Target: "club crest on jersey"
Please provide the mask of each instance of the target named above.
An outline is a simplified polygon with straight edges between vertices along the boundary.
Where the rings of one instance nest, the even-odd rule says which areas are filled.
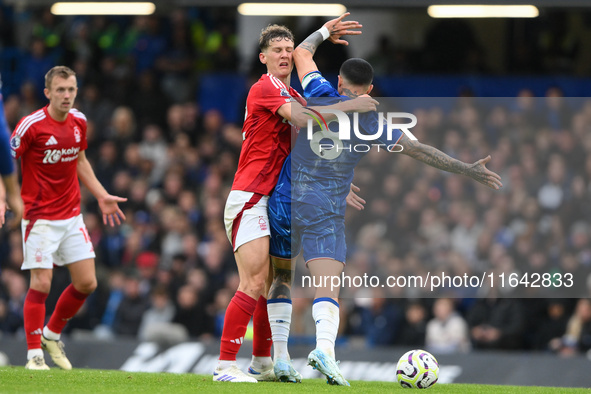
[[[21,144],[21,140],[20,137],[16,136],[14,136],[11,140],[10,142],[12,149],[16,149],[15,150],[19,148]]]
[[[259,216],[259,220],[258,223],[260,227],[261,231],[264,231],[268,229],[267,223],[264,217],[263,216]]]
[[[43,260],[43,254],[41,249],[37,248],[35,254],[35,259],[36,263],[41,263]]]
[[[81,134],[80,129],[76,126],[74,126],[74,132],[76,143],[79,143],[81,140]]]

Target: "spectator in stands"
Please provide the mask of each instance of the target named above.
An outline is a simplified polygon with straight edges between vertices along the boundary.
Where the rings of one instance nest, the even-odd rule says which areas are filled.
[[[467,259],[474,262],[476,255],[478,238],[483,228],[482,224],[479,223],[476,211],[474,206],[470,204],[466,204],[462,210],[462,213],[460,217],[460,223],[451,231],[451,245],[454,250],[459,252]],[[459,177],[449,177],[450,179]]]
[[[40,92],[42,92],[45,85],[45,70],[51,69],[56,63],[55,59],[47,53],[46,43],[40,38],[34,38],[30,45],[30,50],[26,57],[23,60],[23,79],[32,83],[34,92],[36,92],[37,98],[42,101],[44,98]]]
[[[454,301],[449,298],[441,298],[436,300],[433,306],[433,312],[434,318],[427,323],[425,345],[428,350],[436,354],[459,353],[464,353],[469,351],[471,347],[468,326],[464,318],[455,311]]]
[[[519,349],[522,345],[522,339],[524,323],[523,318],[523,312],[518,299],[497,298],[497,288],[490,288],[488,297],[477,300],[468,312],[467,319],[470,329],[470,336],[475,349],[492,350],[502,350]]]
[[[425,345],[427,317],[427,312],[424,305],[420,302],[410,302],[406,307],[404,319],[401,326],[400,333],[396,338],[396,343],[402,345],[420,348]]]
[[[98,158],[94,167],[97,179],[110,190],[113,188],[112,182],[116,172],[121,168],[121,164],[119,160],[118,147],[113,141],[108,140],[100,144],[98,155]]]
[[[130,104],[139,123],[142,127],[148,124],[155,124],[163,128],[166,123],[166,110],[169,105],[167,98],[162,92],[158,83],[158,78],[155,72],[149,69],[143,71],[136,79],[136,85],[134,88],[134,94],[130,100]]]
[[[118,146],[126,146],[133,142],[137,142],[139,136],[136,127],[136,116],[130,107],[120,106],[115,108],[111,116],[110,126],[107,131],[107,138],[115,142]]]
[[[163,136],[162,129],[157,124],[147,124],[142,131],[142,139],[139,145],[139,153],[142,158],[151,162],[152,162],[152,172],[150,175],[150,182],[155,185],[161,183],[169,164],[167,158],[167,144]]]
[[[571,127],[573,113],[570,107],[564,97],[564,93],[560,87],[556,86],[553,86],[547,89],[545,96],[543,113],[545,114],[545,126],[555,131],[565,130]]]
[[[23,324],[23,307],[27,289],[27,283],[24,277],[18,272],[11,270],[4,270],[2,273],[2,284],[6,289],[6,300],[0,298],[0,332],[11,333],[16,333],[22,330]]]
[[[554,338],[559,338],[565,333],[568,321],[568,317],[566,309],[567,302],[564,301],[566,300],[556,299],[546,301],[545,315],[542,320],[538,320],[533,322],[529,325],[534,333],[533,338],[531,338],[533,349],[545,351],[552,350],[550,347]],[[539,303],[539,299],[534,301]]]
[[[565,332],[561,337],[552,339],[549,344],[550,349],[562,355],[568,356],[573,355],[579,352],[585,352],[591,349],[591,299],[585,298],[578,300],[576,307],[574,312],[568,321]]]
[[[367,345],[371,347],[375,347],[394,344],[400,332],[400,328],[403,317],[403,313],[402,308],[390,299],[382,298],[384,293],[377,291],[372,294],[373,298],[362,299],[368,305],[360,305],[359,303],[349,316],[348,325],[351,334],[362,335],[365,337]]]
[[[107,127],[108,121],[113,111],[114,107],[113,102],[104,96],[101,88],[97,83],[93,82],[85,85],[82,91],[82,95],[78,100],[77,104],[81,111],[87,115],[89,119],[93,119],[98,130],[103,130]],[[100,132],[96,137],[97,141],[101,141],[105,136]]]
[[[545,184],[540,189],[538,193],[538,201],[541,208],[548,212],[553,212],[560,208],[564,201],[567,184],[566,173],[566,166],[563,157],[557,154],[552,154],[549,159],[547,170],[547,178]]]
[[[156,280],[156,275],[160,258],[159,254],[152,251],[144,250],[139,253],[135,259],[135,268],[137,269],[138,277],[140,282],[139,287],[139,292],[142,297],[147,297],[151,293],[152,287]]]
[[[138,338],[142,341],[148,341],[173,344],[181,342],[188,339],[188,333],[185,327],[171,323],[176,313],[176,309],[169,296],[168,289],[163,286],[157,286],[152,291],[150,297],[151,302],[149,307],[143,314],[138,332]]]
[[[206,48],[207,53],[212,70],[231,72],[236,71],[240,62],[239,62],[237,50],[237,44],[238,40],[235,31],[235,26],[228,21],[222,21],[216,30],[210,33],[207,41]]]
[[[132,58],[135,64],[135,71],[136,75],[141,75],[142,73],[153,69],[159,56],[163,54],[166,48],[166,40],[161,31],[161,26],[159,17],[155,15],[149,16],[136,16],[137,36],[131,52]]]
[[[140,279],[137,273],[133,272],[128,272],[125,277],[123,290],[124,294],[123,298],[119,304],[117,310],[113,324],[113,330],[115,334],[127,337],[137,337],[142,317],[144,313],[148,308],[148,299],[142,296],[140,292]]]
[[[213,321],[206,311],[205,305],[199,302],[200,298],[195,288],[189,285],[185,285],[179,289],[177,296],[177,310],[173,321],[182,325],[187,329],[191,338],[200,338],[208,336],[213,332]]]
[[[114,334],[114,327],[117,311],[121,302],[124,297],[125,276],[122,271],[116,269],[109,271],[108,286],[109,292],[104,312],[99,325],[95,329],[96,337],[108,338],[112,338]]]
[[[190,99],[194,93],[194,77],[190,74],[195,65],[195,51],[191,43],[191,34],[188,23],[186,13],[179,9],[171,13],[171,27],[172,31],[168,39],[169,42],[165,50],[156,61],[156,68],[162,75],[160,82],[161,89],[171,103],[181,103]]]
[[[33,38],[42,42],[49,48],[55,51],[60,51],[66,29],[66,25],[63,19],[53,14],[49,8],[45,8],[41,10],[40,15],[37,15],[32,26],[32,34]]]

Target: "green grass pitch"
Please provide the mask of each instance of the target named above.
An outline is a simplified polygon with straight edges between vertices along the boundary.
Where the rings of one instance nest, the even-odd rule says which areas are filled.
[[[366,393],[382,393],[403,389],[396,383],[351,381],[352,388],[327,385],[324,380],[316,379],[305,380],[300,384],[273,383],[243,384],[213,382],[210,375],[158,373],[134,373],[111,370],[76,369],[69,371],[54,369],[47,371],[29,371],[21,367],[0,367],[0,393],[165,393],[227,392],[232,393],[276,393],[280,392],[295,393],[361,392]],[[469,384],[437,384],[427,392],[432,393],[568,393],[591,393],[591,389],[577,389],[483,385]]]

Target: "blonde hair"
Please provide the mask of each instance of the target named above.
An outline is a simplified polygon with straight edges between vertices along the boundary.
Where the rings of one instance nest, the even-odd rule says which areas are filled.
[[[50,89],[53,78],[57,76],[66,79],[71,76],[75,76],[77,74],[73,70],[68,67],[64,66],[55,66],[48,71],[45,76],[45,88]]]

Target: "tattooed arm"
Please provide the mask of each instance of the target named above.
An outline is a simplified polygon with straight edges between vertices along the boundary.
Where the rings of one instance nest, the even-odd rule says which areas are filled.
[[[318,47],[324,40],[320,31],[315,31],[302,42],[292,53],[300,82],[306,74],[313,71],[317,71],[318,69],[313,59],[313,57]],[[328,40],[336,44],[348,45],[347,41],[340,39],[344,35],[359,35],[362,31],[349,29],[358,29],[363,26],[356,21],[342,21],[351,13],[346,13],[337,18],[326,22],[323,26],[329,34]]]
[[[491,160],[490,155],[472,164],[462,162],[451,157],[439,150],[433,147],[408,138],[405,134],[398,143],[403,147],[402,153],[421,161],[431,166],[448,172],[465,175],[493,189],[498,189],[502,186],[501,179],[499,175],[487,169],[485,165]]]
[[[306,38],[293,52],[293,58],[296,69],[298,73],[298,77],[301,82],[306,74],[314,71],[318,71],[318,67],[313,59],[314,54],[318,46],[324,41],[321,33],[317,31]]]

